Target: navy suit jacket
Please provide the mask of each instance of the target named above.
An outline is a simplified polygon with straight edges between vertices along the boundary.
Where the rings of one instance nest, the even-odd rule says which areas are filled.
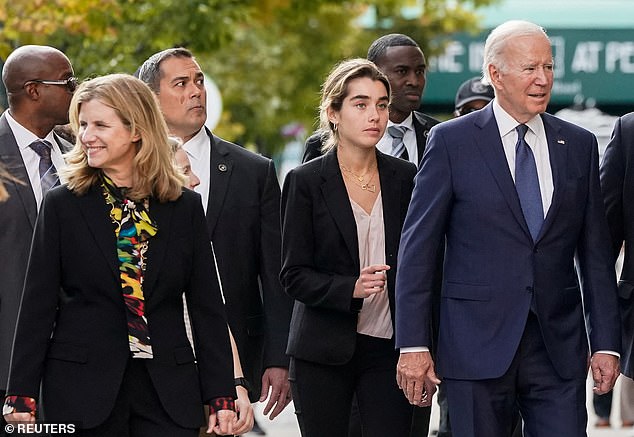
[[[358,315],[364,300],[352,297],[355,284],[360,272],[357,230],[354,216],[335,150],[324,155],[294,169],[286,176],[282,197],[283,237],[283,263],[281,276],[286,292],[296,299],[292,319],[287,352],[297,358],[323,364],[344,364],[350,360],[355,350]],[[386,263],[392,268],[387,272],[388,294],[394,322],[394,289],[399,238],[413,186],[415,167],[412,163],[377,152],[377,163],[381,185],[385,232],[385,249]]]
[[[546,114],[541,115],[547,138],[554,183],[553,199],[537,241],[533,242],[524,218],[506,158],[492,108],[491,104],[482,110],[438,125],[431,130],[426,153],[416,179],[416,184],[401,239],[396,295],[397,309],[397,347],[431,345],[429,324],[435,251],[446,238],[446,247],[442,285],[437,369],[442,376],[460,379],[487,379],[502,376],[510,365],[522,336],[532,300],[550,359],[562,378],[584,378],[587,373],[588,335],[592,352],[599,350],[620,351],[617,302],[613,261],[598,176],[598,155],[596,138],[586,130]],[[581,287],[575,268],[576,261],[581,279]]]
[[[630,113],[618,119],[615,125],[611,141],[608,145],[602,163],[600,173],[601,182],[605,200],[607,217],[612,239],[614,255],[618,254],[623,244],[625,244],[624,260],[620,278],[618,284],[623,336],[622,373],[634,379],[634,223],[634,113]]]
[[[77,196],[62,186],[48,191],[38,216],[15,336],[7,394],[38,398],[41,384],[44,420],[55,423],[78,423],[83,428],[92,428],[103,422],[112,411],[130,355],[125,305],[122,296],[114,228],[100,187],[94,185],[85,195]],[[154,358],[147,361],[148,372],[163,406],[172,419],[181,426],[193,428],[204,425],[203,402],[217,397],[234,396],[232,359],[225,315],[213,262],[200,196],[185,189],[177,201],[161,203],[150,200],[150,215],[157,224],[158,232],[149,242],[143,289]],[[196,359],[186,335],[182,299],[183,292],[187,299],[190,316],[195,331]]]

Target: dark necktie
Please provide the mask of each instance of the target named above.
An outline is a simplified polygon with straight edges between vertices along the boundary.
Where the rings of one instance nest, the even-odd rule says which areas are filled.
[[[39,172],[42,194],[44,196],[49,189],[58,184],[59,181],[56,169],[52,163],[51,154],[52,145],[47,140],[37,140],[30,144],[30,146],[40,157],[39,168]]]
[[[516,146],[515,173],[515,183],[523,213],[533,240],[535,241],[539,233],[544,219],[540,188],[535,159],[532,151],[530,147],[526,142],[524,137],[528,129],[527,125],[521,124],[516,127],[518,135]]]
[[[393,137],[391,155],[405,160],[409,160],[409,156],[403,140],[404,135],[408,128],[404,126],[395,125],[388,127],[388,133]]]

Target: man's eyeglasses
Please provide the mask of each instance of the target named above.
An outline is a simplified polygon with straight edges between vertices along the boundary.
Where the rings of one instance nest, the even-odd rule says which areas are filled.
[[[40,80],[38,79],[34,80],[30,80],[24,83],[23,87],[31,83],[39,83],[49,85],[59,85],[67,87],[68,91],[73,92],[75,91],[78,85],[78,79],[72,76],[68,78],[60,80]]]

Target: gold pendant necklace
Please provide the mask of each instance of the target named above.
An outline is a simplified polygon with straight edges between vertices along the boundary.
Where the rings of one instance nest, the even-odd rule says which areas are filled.
[[[361,189],[372,193],[376,193],[376,184],[371,183],[374,177],[374,173],[373,172],[369,180],[365,183],[361,180],[359,180],[358,176],[354,175],[353,173],[346,169],[343,174],[349,178],[353,183],[353,184],[357,186]],[[364,180],[367,171],[363,178]],[[342,165],[342,169],[344,168]]]

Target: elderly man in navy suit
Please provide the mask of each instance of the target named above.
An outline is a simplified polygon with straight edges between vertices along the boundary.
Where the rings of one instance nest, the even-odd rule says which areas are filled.
[[[597,394],[610,391],[619,373],[620,336],[616,284],[610,239],[599,181],[597,141],[590,132],[545,113],[553,84],[553,59],[550,41],[542,28],[526,21],[510,21],[496,27],[486,39],[483,68],[484,77],[495,89],[495,99],[483,109],[436,126],[431,131],[401,238],[396,290],[396,331],[401,354],[397,379],[411,404],[428,405],[441,375],[446,386],[454,437],[491,437],[511,435],[514,408],[518,407],[525,422],[526,437],[584,436],[586,427],[585,381],[590,364]],[[431,298],[436,249],[446,240],[442,288],[438,348],[433,360],[427,348],[431,341]]]

